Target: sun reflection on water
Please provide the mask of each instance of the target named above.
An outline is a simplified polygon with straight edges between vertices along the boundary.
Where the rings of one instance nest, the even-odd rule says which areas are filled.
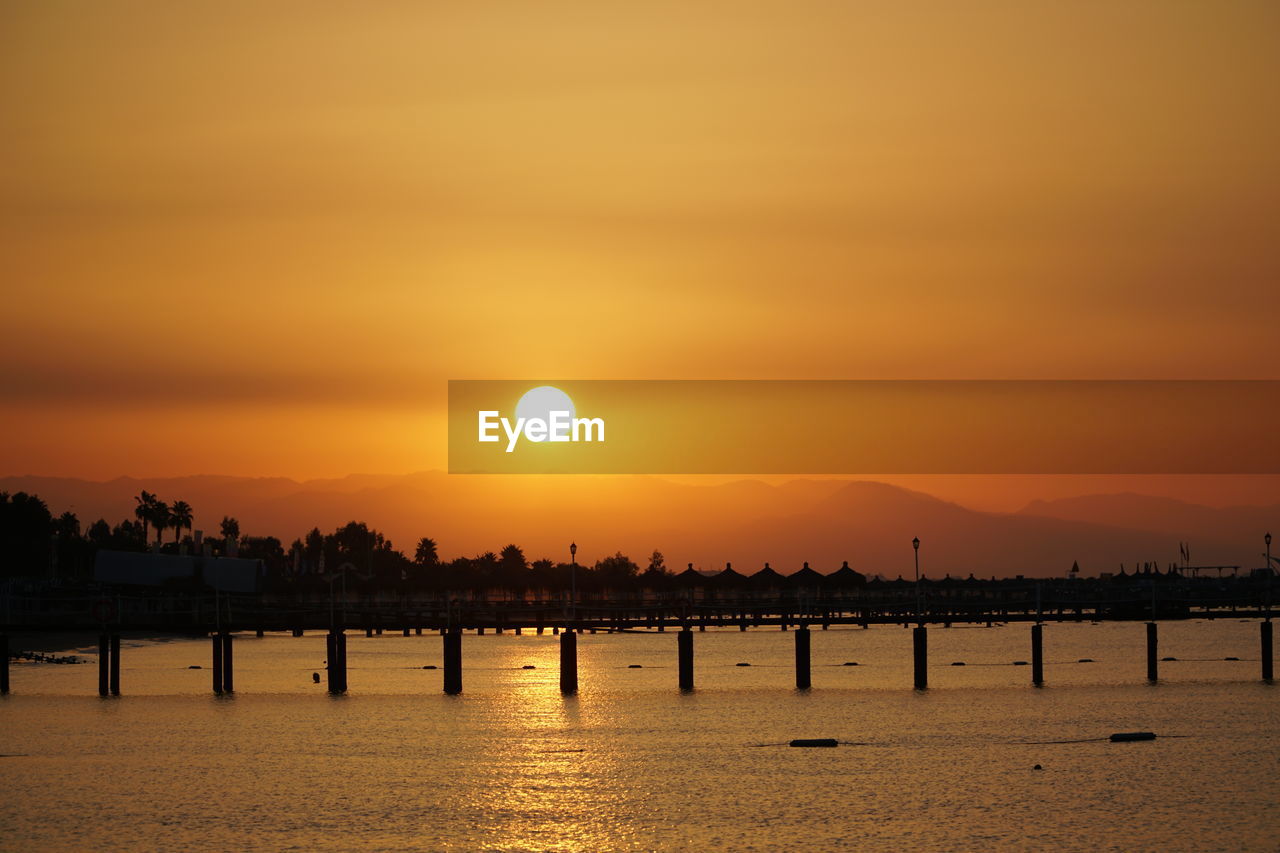
[[[530,849],[597,850],[616,847],[621,837],[635,833],[635,827],[626,828],[627,806],[615,755],[589,735],[598,722],[591,703],[559,693],[559,638],[533,638],[505,645],[497,666],[510,673],[505,689],[494,697],[497,726],[485,763],[497,769],[493,782],[479,790],[475,811],[486,816],[481,830],[490,848],[516,850]]]

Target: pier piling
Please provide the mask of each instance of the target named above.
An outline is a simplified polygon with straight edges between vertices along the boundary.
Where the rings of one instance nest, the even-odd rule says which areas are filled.
[[[230,693],[234,692],[233,636],[230,632],[223,632],[221,637],[223,653],[223,692]]]
[[[101,633],[99,639],[99,652],[98,656],[99,668],[99,695],[104,697],[109,695],[109,683],[110,653],[109,636],[105,633]]]
[[[1032,655],[1032,681],[1034,685],[1039,686],[1043,685],[1043,648],[1042,625],[1036,624],[1031,627]]]
[[[221,694],[224,688],[223,683],[223,657],[224,649],[221,634],[215,633],[211,635],[212,659],[212,689],[215,694]]]
[[[454,627],[445,633],[443,639],[444,693],[451,695],[461,694],[462,690],[462,663],[461,646],[462,634],[461,629]]]
[[[686,625],[678,634],[678,656],[679,688],[684,691],[694,690],[693,642],[693,634]]]
[[[110,642],[111,650],[110,659],[109,682],[109,690],[111,695],[116,696],[120,696],[120,644],[121,642],[119,634],[112,634]]]
[[[1261,623],[1258,627],[1262,640],[1262,681],[1270,681],[1272,672],[1271,667],[1271,654],[1272,650],[1271,641],[1271,620],[1269,619]]]
[[[577,693],[578,685],[577,651],[576,632],[567,629],[560,637],[560,689],[563,694],[569,695]]]
[[[1147,677],[1150,682],[1156,682],[1158,678],[1158,633],[1157,624],[1153,621],[1146,623],[1147,651]]]
[[[337,693],[335,681],[336,675],[336,636],[335,632],[331,630],[326,635],[326,682],[329,693]]]
[[[345,629],[336,631],[336,641],[335,650],[339,666],[338,671],[338,682],[339,692],[346,694],[348,687],[348,673]]]
[[[796,685],[797,689],[806,690],[811,687],[811,675],[810,632],[806,624],[801,624],[794,633],[795,643]]]
[[[920,625],[913,629],[914,675],[914,685],[916,689],[924,689],[928,687],[927,664],[927,627]]]

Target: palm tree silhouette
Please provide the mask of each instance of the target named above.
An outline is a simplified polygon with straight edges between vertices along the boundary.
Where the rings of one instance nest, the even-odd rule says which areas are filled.
[[[162,501],[157,500],[152,504],[151,522],[157,533],[157,546],[162,545],[162,538],[164,530],[170,526],[172,515],[168,504]]]
[[[421,565],[430,566],[434,566],[438,564],[437,544],[432,538],[424,537],[420,539],[415,552],[415,562]]]
[[[193,519],[193,509],[187,502],[180,500],[175,502],[171,508],[170,524],[175,529],[175,544],[181,540],[182,529],[192,529]]]
[[[148,528],[148,524],[153,513],[156,500],[156,496],[144,490],[134,498],[137,504],[135,507],[135,515],[141,523],[143,528],[143,542],[149,541]]]

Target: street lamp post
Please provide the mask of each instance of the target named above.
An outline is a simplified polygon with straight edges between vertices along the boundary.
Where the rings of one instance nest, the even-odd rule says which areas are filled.
[[[1265,567],[1267,571],[1266,577],[1267,579],[1267,618],[1270,619],[1270,605],[1272,581],[1274,574],[1272,567],[1272,561],[1270,549],[1272,537],[1268,531],[1264,536],[1264,541],[1266,548],[1266,562]]]
[[[920,541],[918,537],[914,537],[912,541],[915,565],[916,614],[918,623],[923,624],[921,616],[922,608],[920,590],[919,559],[919,553]]]
[[[571,618],[576,620],[576,558],[577,546],[575,542],[571,542],[570,546],[571,562]]]

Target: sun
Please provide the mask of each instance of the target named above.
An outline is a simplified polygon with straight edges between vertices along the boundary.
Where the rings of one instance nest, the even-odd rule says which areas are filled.
[[[516,417],[525,419],[538,418],[549,423],[551,412],[567,412],[570,419],[575,418],[576,412],[572,399],[563,391],[553,386],[544,385],[530,389],[520,399],[516,407]],[[530,440],[545,441],[544,437]]]

